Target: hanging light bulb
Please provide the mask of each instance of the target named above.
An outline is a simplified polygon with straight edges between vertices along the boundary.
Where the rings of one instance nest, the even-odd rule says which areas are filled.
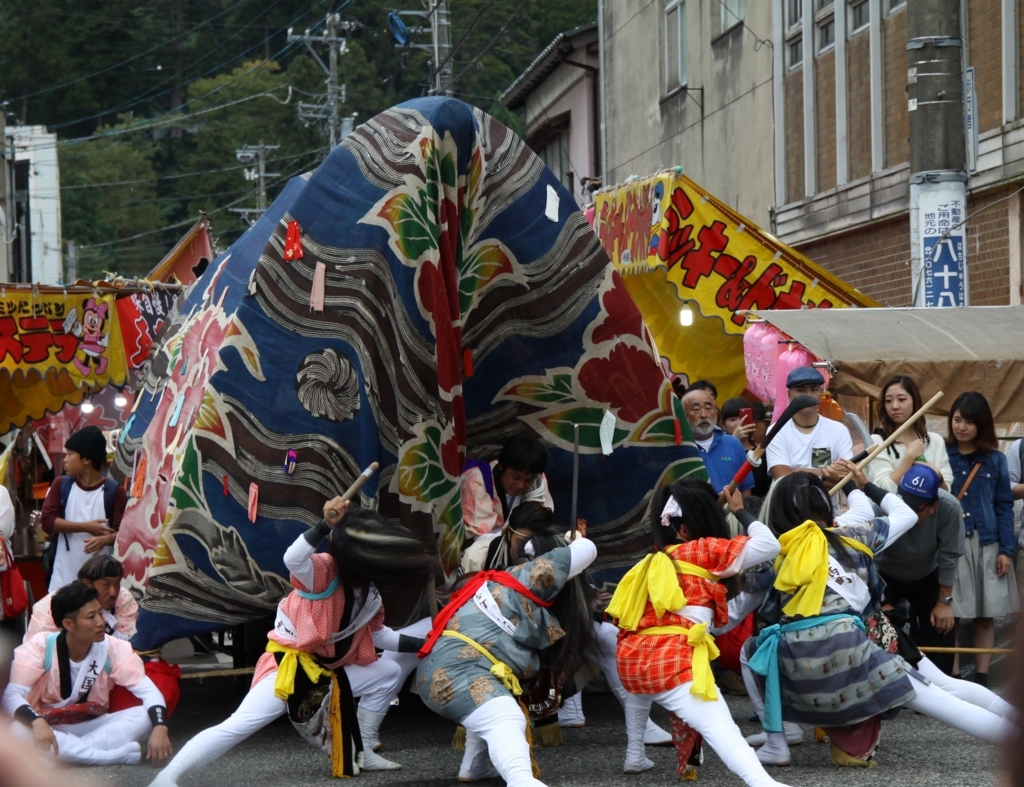
[[[83,414],[89,414],[93,412],[94,406],[90,400],[86,399],[81,405],[80,409]]]
[[[123,392],[124,391],[119,391],[115,398],[114,402],[117,407],[122,408],[126,406],[128,401]]]
[[[692,325],[694,316],[691,306],[686,301],[680,311],[679,317],[681,326],[688,327]]]

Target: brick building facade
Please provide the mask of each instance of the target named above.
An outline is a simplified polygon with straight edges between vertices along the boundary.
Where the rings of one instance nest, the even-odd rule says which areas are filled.
[[[909,144],[907,0],[599,0],[600,90],[606,125],[601,138],[604,183],[611,184],[676,165],[720,199],[885,305],[910,305]],[[993,204],[966,223],[972,305],[1022,304],[1021,195],[1013,193],[1024,184],[1024,81],[1018,73],[1024,25],[1016,0],[961,0],[964,64],[975,69],[979,146],[977,167],[968,184],[967,215]]]
[[[910,306],[909,143],[907,23],[906,0],[773,0],[774,43],[776,232],[781,239],[885,305]],[[975,68],[979,135],[978,166],[968,185],[968,215],[992,204],[967,222],[967,249],[972,305],[1021,304],[1021,195],[1013,193],[1024,184],[1024,88],[1019,77],[1019,58],[1024,29],[1015,0],[963,0],[964,63]]]

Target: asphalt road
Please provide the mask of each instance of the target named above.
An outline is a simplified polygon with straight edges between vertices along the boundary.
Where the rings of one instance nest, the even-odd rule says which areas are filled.
[[[806,743],[793,749],[793,766],[770,769],[773,777],[790,785],[812,787],[829,785],[895,787],[946,785],[995,785],[998,778],[998,751],[940,723],[905,710],[895,720],[884,722],[876,769],[841,769],[831,765],[828,744],[814,744],[809,730]],[[537,752],[543,781],[552,787],[624,785],[635,787],[677,784],[674,749],[647,747],[658,767],[644,774],[629,777],[621,772],[625,743],[622,712],[610,694],[586,694],[583,703],[588,724],[582,729],[565,730],[565,746]],[[277,786],[334,785],[327,757],[301,740],[284,718],[268,726],[217,761],[183,778],[181,787],[229,787],[260,784]],[[415,696],[402,695],[400,706],[393,708],[382,728],[383,754],[405,766],[399,771],[358,776],[358,787],[441,787],[454,786],[461,754],[450,747],[454,725],[428,711]],[[184,681],[182,700],[171,724],[172,740],[177,749],[196,732],[227,717],[237,704],[239,695],[229,678],[202,682]],[[72,769],[67,778],[68,787],[90,785],[146,786],[156,773],[149,766]],[[742,784],[708,748],[698,783],[726,787]],[[728,697],[733,715],[745,735],[758,730],[746,720],[753,711],[747,698]],[[656,707],[654,719],[665,726],[665,713]],[[501,780],[480,783],[482,787],[501,787]]]

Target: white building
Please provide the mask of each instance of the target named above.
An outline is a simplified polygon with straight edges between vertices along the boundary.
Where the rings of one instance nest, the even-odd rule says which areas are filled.
[[[53,284],[61,283],[63,278],[61,221],[57,135],[49,132],[42,126],[8,126],[6,130],[6,150],[13,150],[13,164],[7,160],[9,219],[7,230],[10,242],[6,270],[0,272],[8,281]]]

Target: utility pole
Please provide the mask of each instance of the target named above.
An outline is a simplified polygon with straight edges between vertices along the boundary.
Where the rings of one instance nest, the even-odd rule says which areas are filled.
[[[230,208],[229,211],[240,215],[252,226],[267,209],[266,177],[279,177],[281,173],[266,172],[266,155],[268,151],[279,149],[280,145],[267,145],[261,139],[256,146],[246,145],[236,151],[236,157],[246,168],[242,170],[246,180],[257,180],[257,208]]]
[[[908,0],[907,14],[910,169],[910,197],[912,300],[914,306],[969,306],[969,285],[966,252],[966,165],[963,49],[961,33],[960,0]]]
[[[9,153],[7,142],[5,125],[6,121],[6,104],[0,104],[0,279],[8,282],[10,276],[9,265],[9,239],[13,230],[10,209],[12,203],[8,197],[8,160],[13,158]]]
[[[451,49],[450,22],[448,7],[448,0],[434,0],[431,19],[431,26],[434,52],[435,90],[435,95],[452,96],[452,64],[448,54]]]
[[[307,123],[326,120],[328,124],[330,147],[333,151],[344,137],[342,133],[342,122],[339,105],[346,102],[346,84],[339,84],[338,73],[338,57],[347,51],[347,40],[341,33],[355,31],[360,24],[353,21],[342,22],[339,14],[329,14],[326,18],[326,33],[320,36],[312,35],[308,29],[302,35],[294,34],[290,28],[288,34],[288,43],[300,41],[304,43],[314,59],[327,75],[327,88],[326,105],[299,101],[298,108],[299,119]],[[325,64],[313,46],[314,43],[326,44],[328,48],[328,63]]]
[[[67,240],[66,274],[64,279],[65,283],[72,284],[77,280],[78,274],[78,262],[77,245],[74,240]]]

